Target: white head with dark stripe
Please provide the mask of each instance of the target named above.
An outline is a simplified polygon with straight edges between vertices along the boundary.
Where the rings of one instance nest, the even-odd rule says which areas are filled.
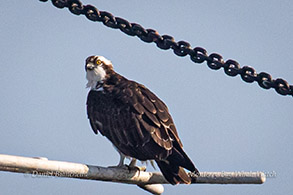
[[[95,89],[98,82],[103,82],[113,70],[113,66],[110,60],[109,60],[102,56],[89,56],[86,60],[85,68],[86,72],[86,77],[88,81],[88,82],[86,86],[88,88]]]

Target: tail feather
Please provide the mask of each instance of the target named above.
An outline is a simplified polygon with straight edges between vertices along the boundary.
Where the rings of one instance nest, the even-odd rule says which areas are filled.
[[[182,167],[175,165],[167,163],[169,162],[161,161],[156,161],[162,173],[168,182],[172,184],[173,185],[179,184],[180,183],[189,184],[191,183],[191,179],[188,175],[184,170]]]
[[[181,183],[186,184],[190,184],[192,180],[190,176],[185,172],[184,168],[188,169],[190,171],[195,175],[199,176],[199,172],[195,167],[191,160],[188,157],[181,147],[177,148],[172,148],[172,153],[168,156],[166,160],[156,160],[157,163],[162,173],[168,182],[174,185]]]
[[[171,163],[169,164],[173,164],[179,166],[180,166],[187,169],[192,172],[198,172],[198,171],[195,167],[193,163],[186,154],[183,150],[182,148],[174,148],[172,149],[172,153],[169,157],[168,155],[167,161]]]

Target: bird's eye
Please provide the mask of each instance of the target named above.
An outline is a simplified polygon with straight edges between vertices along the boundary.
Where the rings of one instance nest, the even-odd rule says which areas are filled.
[[[98,65],[99,65],[103,62],[101,60],[97,60],[96,63]]]

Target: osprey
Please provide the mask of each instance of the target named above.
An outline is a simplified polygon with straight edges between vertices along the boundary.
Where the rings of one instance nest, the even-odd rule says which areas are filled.
[[[180,183],[191,184],[191,179],[183,168],[190,170],[194,175],[199,175],[199,172],[184,151],[176,129],[167,107],[158,97],[143,85],[125,78],[114,71],[112,63],[102,56],[91,56],[86,59],[85,69],[86,71],[86,77],[88,81],[87,86],[90,89],[87,100],[87,112],[91,127],[96,134],[100,133],[109,139],[121,155],[118,166],[123,166],[125,156],[133,158],[129,166],[134,166],[137,159],[142,161],[153,160],[156,162],[162,173],[168,182],[174,185]]]

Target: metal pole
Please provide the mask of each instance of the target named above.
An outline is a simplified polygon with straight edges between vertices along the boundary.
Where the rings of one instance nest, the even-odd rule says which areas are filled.
[[[121,168],[105,167],[88,165],[84,164],[49,160],[45,158],[36,157],[36,158],[7,155],[0,154],[0,171],[5,171],[29,174],[31,174],[36,177],[48,177],[52,176],[93,180],[116,182],[130,184],[135,184],[144,189],[154,194],[161,194],[164,190],[163,186],[159,184],[169,184],[160,172],[148,172],[134,169],[130,170]],[[201,176],[196,179],[193,183],[198,184],[260,184],[264,183],[266,178],[264,173],[260,172],[201,172]]]

